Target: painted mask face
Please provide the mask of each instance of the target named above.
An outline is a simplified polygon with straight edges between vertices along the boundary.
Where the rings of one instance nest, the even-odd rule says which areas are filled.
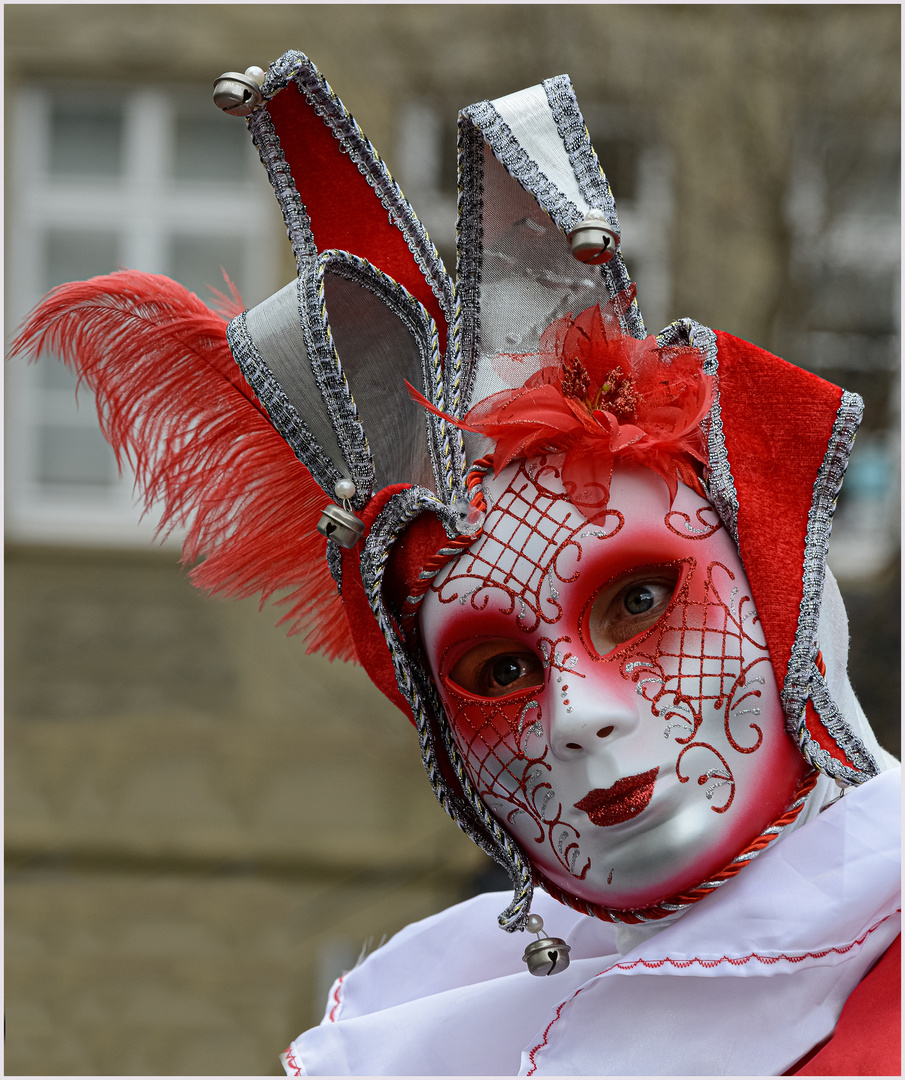
[[[469,776],[488,807],[522,844],[530,860],[548,879],[576,897],[618,909],[638,909],[700,884],[735,857],[789,806],[805,766],[785,728],[777,686],[747,580],[733,541],[706,500],[683,484],[671,509],[666,484],[646,468],[616,467],[606,517],[591,525],[567,498],[554,470],[540,461],[515,463],[483,485],[489,503],[484,533],[466,553],[439,572],[421,607],[421,630],[431,667]]]

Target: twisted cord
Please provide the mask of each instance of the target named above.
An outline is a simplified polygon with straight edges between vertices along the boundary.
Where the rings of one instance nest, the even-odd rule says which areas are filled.
[[[481,843],[485,850],[505,866],[513,883],[514,897],[498,919],[501,928],[511,932],[522,928],[529,912],[534,887],[532,870],[517,844],[486,807],[469,778],[440,706],[438,710],[443,746],[467,802],[492,841]],[[430,728],[428,711],[405,665],[397,663],[397,673],[404,685],[403,691],[413,707],[423,762],[438,800],[447,812],[471,834],[442,778],[437,762]],[[475,533],[459,535],[448,542],[428,560],[404,605],[400,621],[403,633],[407,634],[422,599],[439,570],[470,546],[482,534],[479,528]],[[465,481],[470,506],[482,513],[486,512],[486,498],[481,486],[482,479],[492,464],[492,455],[488,455],[474,463]],[[381,585],[390,545],[384,545],[371,596],[372,607],[389,641],[392,632],[379,600]],[[411,512],[406,518],[406,523],[415,515]]]
[[[506,856],[505,863],[512,881],[514,892],[513,899],[498,917],[500,928],[509,932],[522,929],[529,913],[534,889],[534,875],[530,865],[508,832],[489,811],[472,783],[451,733],[448,723],[442,722],[442,732],[444,747],[465,796],[485,827],[493,836]]]
[[[403,605],[400,617],[403,627],[407,630],[419,607],[424,596],[438,572],[453,558],[460,554],[482,535],[482,529],[478,529],[474,534],[462,534],[450,540],[427,560]],[[486,512],[486,499],[481,485],[482,479],[492,464],[492,455],[488,454],[474,463],[466,479],[466,489],[470,506],[478,510],[482,514]]]

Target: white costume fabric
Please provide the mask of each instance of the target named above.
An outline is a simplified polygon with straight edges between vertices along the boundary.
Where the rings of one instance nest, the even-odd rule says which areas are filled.
[[[532,909],[543,916],[548,932],[565,938],[572,947],[570,968],[550,978],[531,977],[522,964],[520,952],[531,936],[501,934],[494,923],[503,894],[485,894],[406,928],[333,986],[323,1022],[294,1041],[282,1058],[287,1075],[781,1075],[832,1032],[845,1000],[899,933],[900,770],[892,768],[841,798],[813,820],[762,853],[744,872],[666,926],[620,927],[575,913],[539,893]]]

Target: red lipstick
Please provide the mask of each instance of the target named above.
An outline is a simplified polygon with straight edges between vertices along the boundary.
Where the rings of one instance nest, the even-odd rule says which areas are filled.
[[[593,824],[599,826],[610,826],[629,820],[640,814],[648,805],[652,797],[655,781],[659,771],[659,766],[645,773],[620,779],[611,787],[604,789],[594,789],[573,806],[586,813]]]

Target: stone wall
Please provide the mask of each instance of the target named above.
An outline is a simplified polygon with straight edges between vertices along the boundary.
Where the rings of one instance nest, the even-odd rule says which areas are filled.
[[[287,638],[274,628],[278,610],[258,611],[256,603],[214,601],[191,588],[172,555],[13,548],[7,553],[6,932],[7,1072],[73,1074],[272,1073],[277,1055],[295,1034],[321,1019],[329,982],[355,961],[362,947],[468,895],[486,860],[446,817],[428,789],[411,726],[372,686],[361,670],[306,657],[299,638]]]

